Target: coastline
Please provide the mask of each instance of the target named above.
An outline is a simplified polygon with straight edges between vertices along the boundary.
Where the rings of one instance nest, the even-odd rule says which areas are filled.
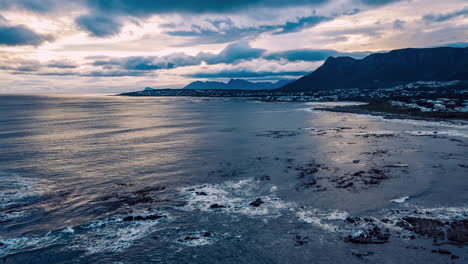
[[[339,106],[327,108],[314,108],[314,110],[329,111],[327,112],[347,113],[360,114],[378,116],[384,117],[386,119],[410,119],[432,121],[468,121],[468,113],[450,112],[428,112],[408,111],[407,109],[395,107],[389,107],[385,105],[381,104],[371,103],[354,105],[343,106]]]

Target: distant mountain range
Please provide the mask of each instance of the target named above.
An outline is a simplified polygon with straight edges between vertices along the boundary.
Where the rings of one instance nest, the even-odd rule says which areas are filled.
[[[226,83],[222,82],[206,81],[205,82],[201,81],[196,81],[189,84],[183,89],[188,89],[205,90],[203,89],[212,90],[267,90],[276,89],[282,87],[287,84],[292,82],[295,80],[280,80],[276,82],[252,82],[240,79],[232,79]]]
[[[377,88],[388,87],[410,82],[423,81],[437,81],[468,80],[468,48],[458,48],[445,47],[441,48],[409,49],[396,50],[385,53],[378,53],[372,54],[362,59],[356,59],[349,57],[329,57],[322,66],[310,74],[303,77],[282,87],[280,90],[285,92],[325,90],[353,88]]]

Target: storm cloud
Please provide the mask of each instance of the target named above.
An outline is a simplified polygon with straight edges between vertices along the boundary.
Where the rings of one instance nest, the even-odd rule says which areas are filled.
[[[36,46],[41,44],[47,41],[51,41],[55,38],[50,35],[40,34],[35,32],[23,25],[19,25],[15,26],[0,24],[0,45],[13,46],[29,45]]]

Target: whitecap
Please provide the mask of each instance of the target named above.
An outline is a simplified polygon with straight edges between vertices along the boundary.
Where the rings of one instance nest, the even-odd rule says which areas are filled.
[[[403,196],[405,197],[402,197],[390,200],[391,202],[398,203],[403,203],[409,199],[411,197],[407,196]]]

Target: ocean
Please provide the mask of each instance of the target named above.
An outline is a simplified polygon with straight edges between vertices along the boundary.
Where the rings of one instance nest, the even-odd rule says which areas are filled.
[[[325,107],[348,103],[264,103],[241,98],[130,97],[102,95],[0,95],[0,263],[358,263],[468,263],[468,250],[449,237],[451,222],[468,219],[468,127],[467,122],[399,119],[388,119],[384,117],[312,110],[316,106]],[[412,218],[440,221],[444,238],[406,226]],[[364,234],[372,241],[355,240]],[[434,252],[440,249],[448,250],[450,254]]]

